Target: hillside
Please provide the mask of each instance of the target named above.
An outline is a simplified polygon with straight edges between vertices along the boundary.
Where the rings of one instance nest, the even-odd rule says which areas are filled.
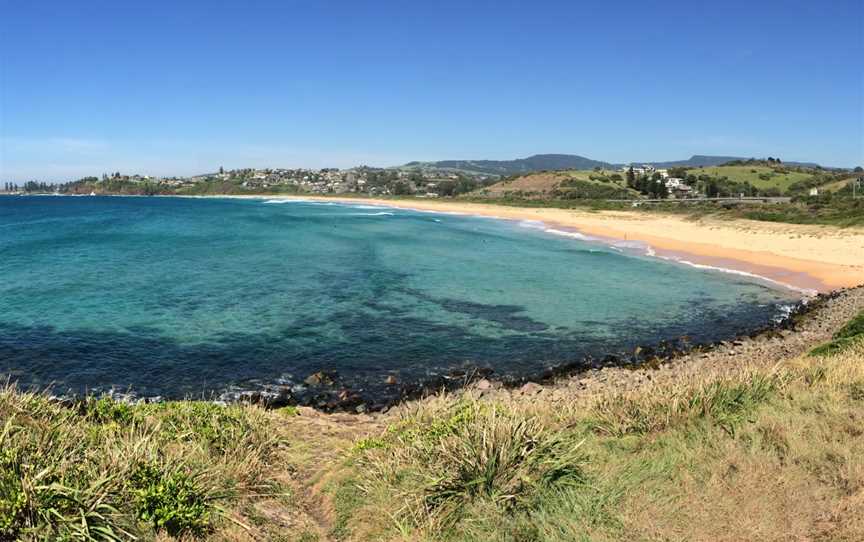
[[[503,176],[536,171],[555,170],[588,170],[596,167],[605,168],[612,168],[612,164],[576,155],[558,154],[543,154],[521,159],[509,160],[448,160],[432,162],[409,162],[398,169],[440,169],[466,172],[471,173]]]
[[[507,160],[449,160],[425,162],[415,161],[407,163],[393,169],[410,170],[442,170],[475,174],[504,176],[541,171],[580,170],[591,170],[597,167],[604,169],[618,169],[625,164],[614,164],[577,155],[561,154],[540,154],[521,159]],[[638,161],[633,164],[649,164],[659,168],[668,168],[681,167],[690,168],[719,166],[731,162],[749,160],[745,158],[729,156],[693,155],[689,159],[673,161]],[[805,162],[785,162],[787,166],[814,168],[819,167],[818,164]]]
[[[551,171],[528,174],[505,179],[483,189],[476,191],[471,195],[498,198],[516,197],[537,198],[559,197],[566,199],[632,197],[639,194],[626,187],[626,183],[620,174],[613,171],[604,170],[598,171],[568,170],[566,171]]]
[[[659,162],[638,162],[652,165],[658,168],[687,167],[702,167],[719,166],[731,162],[749,160],[741,157],[723,156],[699,155],[694,155],[686,160]],[[817,163],[803,162],[784,162],[788,166],[815,168],[820,166]]]
[[[698,176],[703,175],[714,177],[727,177],[734,182],[746,182],[761,190],[772,188],[778,189],[781,193],[785,193],[791,184],[809,180],[814,176],[810,173],[790,171],[786,172],[781,172],[767,166],[720,166],[718,167],[706,167],[689,169],[687,173]]]

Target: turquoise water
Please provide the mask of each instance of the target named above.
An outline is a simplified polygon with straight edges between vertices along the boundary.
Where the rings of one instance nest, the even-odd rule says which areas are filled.
[[[372,401],[386,401],[401,387],[384,385],[390,374],[403,384],[427,381],[454,371],[486,366],[501,378],[534,377],[553,367],[572,364],[687,335],[694,342],[717,341],[772,322],[782,306],[796,299],[794,293],[725,273],[700,270],[569,237],[551,234],[534,224],[349,204],[223,199],[74,197],[0,197],[0,371],[28,388],[52,385],[56,392],[131,390],[141,396],[214,397],[242,390],[286,390],[303,399],[323,392],[303,385],[307,376],[322,369],[336,372],[337,385]]]

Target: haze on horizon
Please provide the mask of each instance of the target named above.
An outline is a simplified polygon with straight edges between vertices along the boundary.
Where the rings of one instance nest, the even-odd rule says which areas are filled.
[[[167,2],[129,3],[0,0],[0,181],[62,181],[114,171],[159,175],[190,175],[226,168],[391,166],[414,160],[519,158],[539,153],[569,153],[611,162],[678,160],[694,154],[769,157],[847,167],[864,164],[864,103],[861,60],[864,56],[864,3],[854,0],[829,2],[620,3],[524,2],[442,2],[431,5],[390,2]]]

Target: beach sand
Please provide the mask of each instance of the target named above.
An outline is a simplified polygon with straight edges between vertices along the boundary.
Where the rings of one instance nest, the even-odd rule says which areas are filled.
[[[814,225],[786,224],[745,220],[691,219],[673,215],[639,212],[517,207],[489,204],[463,202],[455,200],[419,199],[410,200],[300,196],[267,196],[267,199],[285,199],[372,204],[391,207],[494,217],[505,219],[541,221],[550,228],[577,232],[608,241],[621,240],[641,242],[647,245],[660,257],[671,258],[697,265],[716,267],[759,276],[800,289],[823,292],[864,284],[864,229]]]

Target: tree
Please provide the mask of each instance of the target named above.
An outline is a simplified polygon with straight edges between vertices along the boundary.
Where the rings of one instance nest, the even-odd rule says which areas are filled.
[[[706,188],[706,193],[707,197],[717,197],[719,194],[719,187],[717,181],[713,179],[708,181]]]
[[[403,181],[398,181],[393,184],[392,194],[397,195],[407,195],[411,194],[411,190],[407,183],[401,182]]]
[[[627,186],[631,188],[636,188],[635,175],[632,165],[630,167],[626,173]]]
[[[222,166],[221,165],[219,169],[219,173],[220,175],[224,174],[224,170]]]

